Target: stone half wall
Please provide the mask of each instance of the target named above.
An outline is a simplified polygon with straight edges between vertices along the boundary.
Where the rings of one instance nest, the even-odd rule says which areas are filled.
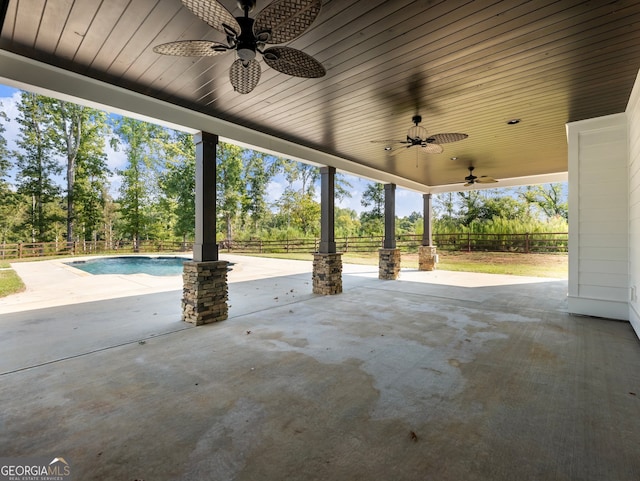
[[[313,294],[333,295],[342,293],[342,253],[314,253],[312,280],[313,280]]]
[[[190,261],[184,263],[183,278],[182,320],[197,325],[195,326],[226,320],[228,316],[228,310],[227,261],[212,261],[198,262]]]

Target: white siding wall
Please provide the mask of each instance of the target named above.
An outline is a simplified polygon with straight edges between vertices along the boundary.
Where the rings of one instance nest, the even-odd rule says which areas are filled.
[[[629,320],[640,338],[640,306],[638,302],[638,290],[640,286],[640,80],[637,79],[627,107],[627,112],[629,131],[629,153],[628,168],[629,190],[629,272],[631,291],[629,306]]]
[[[629,319],[629,291],[628,142],[626,113],[571,123],[567,125],[569,156],[569,289],[568,305],[570,313],[590,315],[615,319]]]

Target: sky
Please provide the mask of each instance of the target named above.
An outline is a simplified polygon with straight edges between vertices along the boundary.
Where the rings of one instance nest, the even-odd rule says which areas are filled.
[[[9,116],[10,122],[5,123],[5,131],[4,136],[7,141],[9,150],[16,149],[16,140],[19,134],[19,125],[14,119],[18,116],[17,105],[20,95],[20,90],[0,84],[0,102],[2,110]],[[401,217],[409,216],[413,211],[422,212],[422,194],[404,189],[398,187],[396,191],[396,216]],[[371,182],[355,176],[344,174],[344,178],[352,187],[350,191],[352,196],[336,203],[339,207],[353,209],[359,213],[366,209],[361,204],[361,196]],[[107,143],[106,151],[109,169],[113,172],[126,166],[126,156],[124,152],[115,150]],[[270,184],[268,190],[270,198],[268,202],[275,202],[286,188],[287,184],[282,176],[278,176]],[[119,176],[114,174],[110,179],[112,193],[115,195],[120,184]],[[61,184],[64,179],[60,179]]]

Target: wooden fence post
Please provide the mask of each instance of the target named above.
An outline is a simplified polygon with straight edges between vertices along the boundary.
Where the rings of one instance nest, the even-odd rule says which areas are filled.
[[[525,253],[529,253],[530,246],[529,241],[529,233],[526,233],[525,236]]]
[[[467,248],[468,252],[471,252],[471,239],[470,232],[467,232]]]
[[[20,241],[18,244],[18,257],[19,259],[22,258],[22,244]]]

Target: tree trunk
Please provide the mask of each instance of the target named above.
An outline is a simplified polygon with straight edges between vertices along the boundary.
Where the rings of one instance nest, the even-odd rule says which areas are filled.
[[[232,237],[232,231],[231,218],[230,214],[226,214],[226,232],[227,242],[230,244]]]

